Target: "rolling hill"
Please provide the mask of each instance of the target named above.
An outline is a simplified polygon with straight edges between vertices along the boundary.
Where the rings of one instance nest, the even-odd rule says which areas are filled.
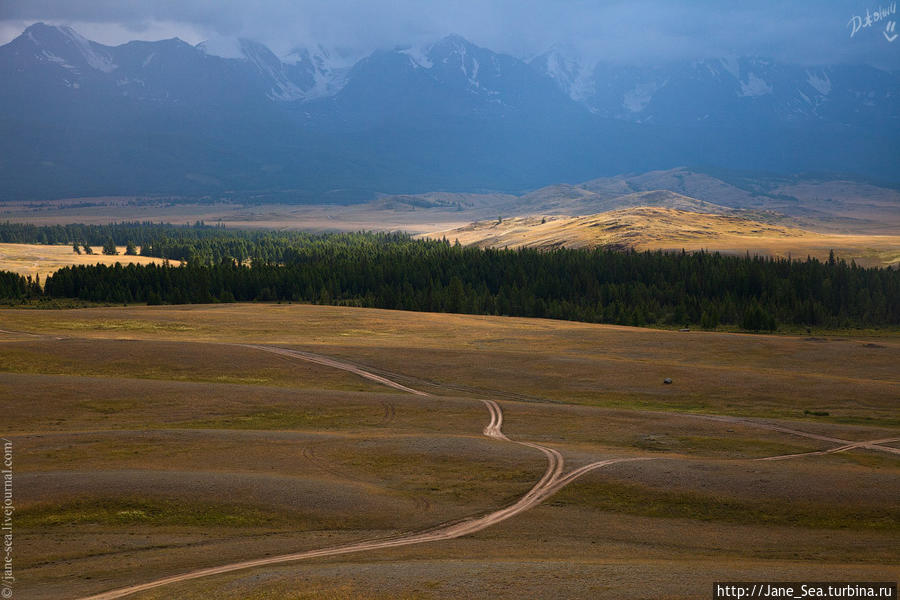
[[[659,206],[637,206],[584,216],[533,215],[476,222],[460,228],[428,233],[423,236],[482,247],[592,248],[597,247],[644,250],[703,250],[785,257],[804,257],[808,255],[825,259],[833,249],[838,256],[866,265],[881,266],[900,263],[900,235],[864,235],[824,234],[785,225],[766,223],[733,213],[714,214]]]

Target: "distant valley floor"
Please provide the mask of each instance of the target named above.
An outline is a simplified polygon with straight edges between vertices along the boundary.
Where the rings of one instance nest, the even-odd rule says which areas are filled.
[[[762,178],[714,176],[682,168],[597,179],[577,184],[552,185],[523,194],[434,192],[422,194],[372,194],[373,200],[362,204],[291,204],[290,193],[271,197],[230,194],[205,199],[109,197],[6,203],[0,207],[0,221],[25,222],[43,225],[132,221],[183,223],[220,223],[230,228],[254,228],[323,231],[402,231],[487,247],[582,247],[605,246],[642,249],[709,250],[729,253],[826,258],[833,249],[838,257],[868,266],[900,265],[900,191],[859,181],[794,177]]]

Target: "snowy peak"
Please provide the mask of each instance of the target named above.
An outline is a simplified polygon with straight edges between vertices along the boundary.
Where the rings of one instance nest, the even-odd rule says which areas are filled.
[[[769,122],[788,122],[834,120],[846,124],[900,117],[896,98],[900,91],[897,75],[866,67],[805,67],[782,64],[764,57],[725,57],[672,63],[660,66],[628,66],[599,63],[588,74],[582,64],[570,54],[554,48],[530,61],[532,66],[554,82],[560,90],[598,115],[640,123],[679,123],[703,121],[719,122],[754,119]]]
[[[445,85],[463,90],[497,104],[519,103],[523,96],[522,86],[530,84],[534,86],[534,92],[541,94],[547,82],[542,76],[519,59],[475,45],[461,36],[454,34],[441,39],[430,46],[425,54],[427,62],[415,61],[418,65],[426,66],[434,77]]]
[[[401,47],[397,51],[408,56],[412,64],[417,67],[425,69],[431,69],[433,64],[428,55],[428,49],[416,46]]]
[[[347,69],[334,66],[336,62],[328,51],[319,46],[312,50],[301,47],[296,48],[283,57],[278,57],[264,44],[244,38],[213,38],[197,44],[197,48],[209,56],[245,62],[252,66],[258,76],[263,78],[268,88],[267,95],[271,100],[287,102],[294,101],[305,101],[336,94],[343,86]]]
[[[51,26],[40,22],[28,27],[16,41],[23,40],[23,42],[31,45],[34,52],[34,58],[40,62],[52,63],[67,69],[75,74],[79,74],[92,70],[109,74],[117,68],[107,47],[87,40],[70,27],[62,26]]]
[[[448,59],[453,56],[463,56],[483,50],[458,34],[450,34],[433,43],[429,49],[428,54],[439,59]]]
[[[268,47],[260,43],[245,39],[240,39],[239,42],[241,51],[246,60],[250,62],[264,78],[266,78],[271,86],[267,94],[270,99],[281,101],[289,101],[302,100],[306,98],[306,91],[291,78],[288,66],[281,62]]]
[[[706,84],[718,86],[739,97],[758,97],[772,94],[774,90],[773,81],[778,75],[777,69],[773,69],[772,62],[765,59],[749,58],[726,57],[722,58],[694,61],[691,65],[693,75],[697,80],[706,82]]]
[[[482,63],[479,58],[483,61],[486,55],[493,54],[472,44],[460,36],[456,35],[451,35],[440,40],[430,48],[427,57],[435,69],[451,79],[458,79],[472,89],[477,89],[482,87],[479,77],[479,73],[482,67]]]
[[[197,49],[207,56],[231,59],[242,59],[246,58],[242,48],[241,40],[238,38],[222,37],[218,36],[199,42],[195,47]]]
[[[68,197],[98,194],[200,194],[277,192],[279,198],[361,198],[371,190],[484,189],[521,190],[561,181],[584,181],[596,175],[670,168],[677,164],[701,164],[724,169],[791,172],[836,170],[896,180],[900,144],[900,75],[860,65],[798,66],[763,59],[730,57],[659,65],[589,64],[561,47],[528,62],[450,36],[425,47],[385,49],[354,62],[310,44],[279,57],[265,46],[248,40],[212,40],[197,47],[178,40],[132,42],[113,47],[92,43],[66,28],[37,25],[0,49],[0,111],[9,116],[4,136],[2,197]]]
[[[553,80],[561,90],[574,100],[582,102],[590,95],[591,89],[594,85],[592,70],[579,58],[555,46],[548,51],[532,59],[529,64],[534,68],[543,73]]]
[[[339,92],[346,83],[347,75],[354,61],[342,56],[337,52],[329,50],[318,44],[313,48],[298,47],[279,59],[285,64],[292,78],[304,91],[304,99],[309,100],[332,96]]]
[[[585,62],[574,49],[556,45],[528,62],[478,46],[460,35],[449,35],[427,46],[405,46],[373,53],[362,59],[318,46],[298,47],[280,58],[265,45],[248,39],[214,38],[192,47],[178,39],[150,42],[133,42],[112,48],[89,41],[70,28],[37,23],[4,47],[4,73],[40,73],[33,84],[78,89],[83,97],[86,88],[110,88],[124,96],[164,102],[199,102],[216,97],[223,101],[304,103],[337,96],[354,81],[353,101],[363,103],[377,95],[383,99],[385,113],[408,112],[414,100],[426,105],[457,106],[459,114],[488,113],[513,109],[535,114],[577,112],[634,123],[666,125],[743,122],[828,122],[871,125],[886,119],[900,119],[900,75],[862,66],[795,66],[760,57],[723,57],[650,66]]]

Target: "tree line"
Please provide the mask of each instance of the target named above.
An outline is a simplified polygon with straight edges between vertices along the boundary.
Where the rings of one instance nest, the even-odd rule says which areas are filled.
[[[125,246],[127,250],[140,248],[140,255],[211,265],[226,259],[241,262],[283,262],[285,252],[296,246],[312,244],[329,238],[331,234],[315,234],[304,232],[285,232],[266,230],[226,230],[222,224],[209,225],[201,221],[183,225],[146,222],[128,222],[103,225],[76,224],[41,226],[30,224],[12,223],[8,222],[0,223],[0,243],[18,243],[60,245],[72,245],[74,253],[92,253],[91,246],[103,246],[103,253],[115,254],[115,246]]]
[[[231,231],[203,225],[184,228],[148,226],[151,233],[142,239],[141,254],[187,260],[184,265],[75,266],[63,268],[47,278],[43,289],[26,279],[9,274],[0,277],[0,297],[9,300],[72,298],[91,302],[169,304],[245,301],[289,301],[423,311],[538,317],[629,325],[736,326],[751,330],[772,330],[781,325],[839,328],[897,326],[900,322],[900,270],[865,268],[836,259],[796,261],[701,252],[682,253],[560,249],[482,250],[434,240],[415,240],[403,234],[320,234],[262,231]]]
[[[7,221],[0,224],[0,243],[17,243],[59,245],[67,245],[75,243],[100,246],[111,240],[116,245],[124,246],[130,243],[140,246],[163,235],[196,239],[206,236],[214,236],[221,233],[225,228],[220,225],[206,225],[202,220],[181,226],[161,223],[143,222],[126,222],[101,225],[85,224],[72,224],[44,226],[24,223],[12,223]]]

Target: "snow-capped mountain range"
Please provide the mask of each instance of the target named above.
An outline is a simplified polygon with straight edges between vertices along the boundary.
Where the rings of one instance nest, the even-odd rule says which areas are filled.
[[[779,64],[771,60],[755,57],[730,57],[669,64],[663,67],[628,67],[606,64],[586,65],[557,51],[551,51],[532,60],[532,65],[555,80],[573,99],[581,102],[595,114],[638,122],[683,122],[693,120],[732,120],[745,116],[761,117],[766,115],[784,121],[815,120],[855,123],[863,120],[900,119],[900,86],[897,75],[866,66],[823,66],[815,67]]]
[[[486,49],[453,34],[424,47],[399,46],[356,59],[330,49],[298,47],[280,58],[262,43],[246,40],[211,40],[194,46],[177,39],[108,46],[89,41],[70,28],[36,24],[0,50],[0,135],[0,189],[7,194],[112,193],[225,189],[328,189],[339,187],[404,192],[435,188],[516,190],[560,181],[684,164],[783,171],[836,170],[895,178],[900,112],[900,75],[865,66],[797,66],[754,57],[722,58],[645,67],[585,63],[558,46],[528,61]]]

